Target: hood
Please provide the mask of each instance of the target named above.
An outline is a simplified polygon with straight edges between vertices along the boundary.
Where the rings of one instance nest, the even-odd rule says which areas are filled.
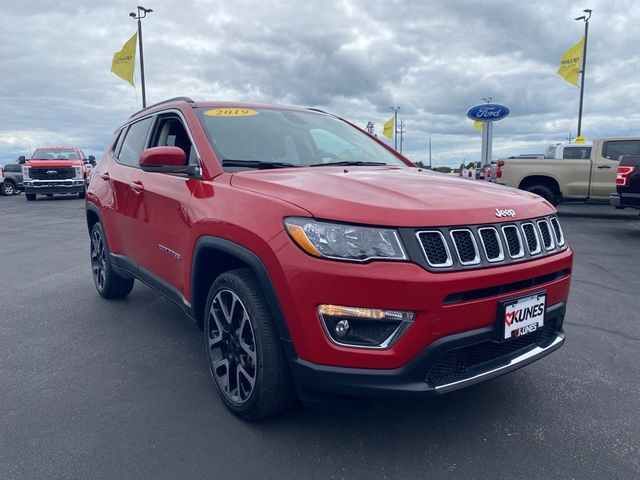
[[[25,165],[34,168],[55,168],[64,167],[81,166],[83,161],[79,160],[28,160]]]
[[[539,196],[527,192],[485,182],[466,179],[451,175],[400,167],[305,167],[275,170],[255,170],[233,174],[231,184],[235,187],[278,198],[305,209],[317,218],[364,224],[413,227],[428,226],[465,225],[520,220],[554,213],[555,209]],[[515,217],[496,217],[496,209],[504,210],[511,209],[517,213]]]

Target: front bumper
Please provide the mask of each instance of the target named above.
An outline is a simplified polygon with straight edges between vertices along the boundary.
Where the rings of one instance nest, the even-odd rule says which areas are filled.
[[[559,303],[548,308],[545,315],[545,327],[535,336],[502,342],[497,339],[497,330],[493,327],[482,328],[440,338],[428,346],[414,359],[402,367],[391,370],[336,367],[316,364],[300,359],[291,361],[291,367],[301,399],[307,402],[324,401],[333,397],[426,397],[451,392],[513,371],[537,360],[560,348],[566,339],[562,328],[565,311],[565,303]]]
[[[73,194],[85,191],[85,181],[82,179],[70,179],[68,180],[52,180],[48,181],[32,180],[23,181],[25,194],[58,194],[62,193]]]

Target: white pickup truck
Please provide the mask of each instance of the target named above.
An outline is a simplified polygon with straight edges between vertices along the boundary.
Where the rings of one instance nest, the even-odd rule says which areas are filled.
[[[576,144],[556,144],[548,146],[543,159],[528,159],[522,158],[504,159],[498,160],[495,175],[497,183],[529,191],[540,195],[554,205],[564,200],[591,200],[608,202],[610,194],[616,191],[615,178],[620,157],[624,155],[640,155],[640,137],[595,139],[592,143]]]

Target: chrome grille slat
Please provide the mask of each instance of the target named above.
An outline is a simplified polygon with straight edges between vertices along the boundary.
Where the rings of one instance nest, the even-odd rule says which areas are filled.
[[[478,229],[479,234],[486,258],[490,262],[498,262],[504,260],[504,253],[498,232],[495,227],[485,227]]]
[[[516,225],[508,225],[502,227],[503,234],[507,245],[510,257],[514,259],[523,258],[525,253],[524,250],[523,240],[519,230]]]
[[[532,222],[526,222],[521,224],[521,228],[525,238],[527,247],[530,255],[535,255],[539,254],[542,250],[536,229]]]
[[[474,265],[480,263],[480,257],[476,242],[471,231],[467,229],[457,229],[449,231],[459,260],[462,265]]]
[[[564,251],[567,247],[558,219],[555,215],[536,218],[467,226],[435,227],[424,229],[412,229],[412,233],[417,239],[421,249],[422,259],[419,263],[425,268],[432,271],[447,271],[489,267],[525,261],[550,255]]]
[[[435,267],[449,267],[453,265],[453,260],[446,241],[443,234],[438,230],[432,230],[430,231],[420,231],[416,233],[416,235],[425,257],[430,266]]]
[[[554,243],[550,229],[549,223],[545,220],[541,220],[536,222],[542,241],[542,243],[546,250],[550,250],[554,248]]]

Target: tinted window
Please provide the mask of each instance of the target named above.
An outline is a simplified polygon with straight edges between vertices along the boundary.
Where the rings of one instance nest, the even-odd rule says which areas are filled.
[[[8,164],[4,166],[5,173],[6,172],[21,172],[22,170],[22,166],[18,164]]]
[[[139,158],[141,153],[145,147],[149,129],[152,121],[152,117],[148,117],[131,125],[130,126],[127,132],[120,152],[118,156],[120,163],[131,166],[138,166],[139,162]]]
[[[80,158],[77,149],[54,148],[56,149],[44,149],[40,148],[35,150],[32,159],[37,160],[77,160]]]
[[[563,151],[563,159],[590,159],[591,147],[575,147],[565,147]]]
[[[640,140],[619,140],[615,141],[608,141],[604,142],[602,156],[612,160],[619,160],[619,157],[623,155],[640,155]]]

